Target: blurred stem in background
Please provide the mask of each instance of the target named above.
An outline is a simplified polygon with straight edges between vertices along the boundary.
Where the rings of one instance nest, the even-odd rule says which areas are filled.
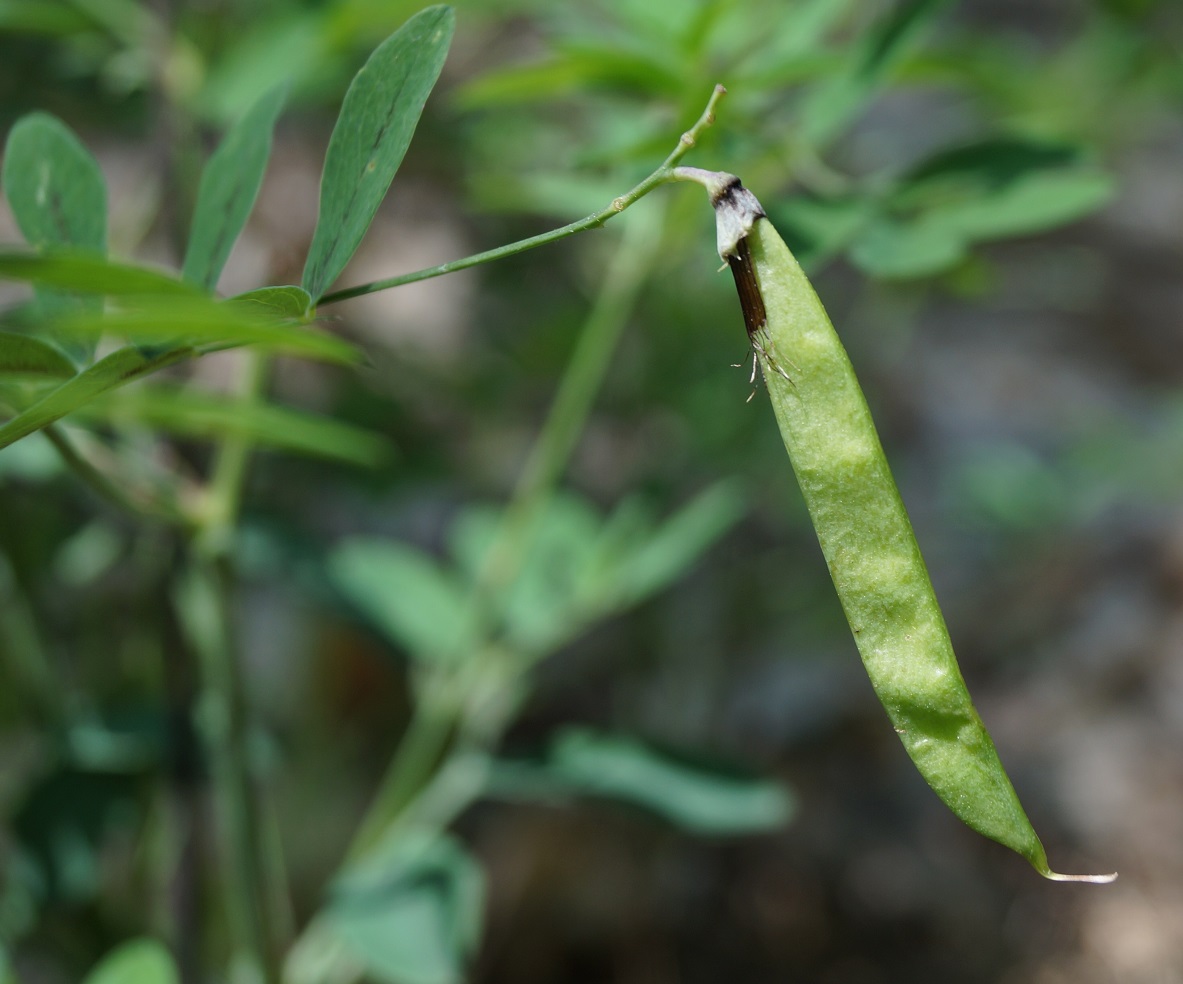
[[[146,482],[129,480],[113,458],[99,463],[95,448],[86,454],[76,447],[60,425],[51,425],[43,428],[43,433],[72,472],[103,499],[135,516],[153,519],[183,527],[189,523],[189,517],[178,503],[175,491],[152,487]],[[180,476],[176,476],[177,486],[181,484]]]
[[[647,212],[632,213],[624,219],[625,230],[615,251],[599,295],[585,325],[542,430],[528,458],[473,591],[470,603],[473,617],[484,632],[490,632],[499,601],[518,574],[529,547],[533,519],[541,512],[568,464],[602,383],[622,332],[659,257],[665,205],[660,203]]]
[[[7,558],[0,554],[0,651],[4,658],[2,664],[5,678],[16,693],[21,705],[36,723],[43,726],[57,726],[63,721],[62,694],[57,675],[23,591]]]
[[[115,460],[97,465],[74,446],[60,428],[49,427],[46,435],[67,466],[100,496],[136,516],[167,521],[188,534],[184,570],[173,599],[201,680],[201,695],[196,709],[197,725],[213,777],[213,797],[223,836],[219,838],[224,912],[243,981],[277,983],[287,907],[283,865],[266,825],[254,775],[250,718],[233,624],[235,577],[232,554],[252,442],[243,436],[228,436],[218,445],[208,485],[196,508],[179,506],[175,499],[124,481]],[[20,656],[18,675],[40,713],[50,720],[59,713],[53,672],[21,606],[9,604],[0,623],[0,629],[13,643],[9,651]],[[244,352],[238,398],[246,405],[261,399],[269,363],[263,353]],[[179,952],[199,952],[193,940],[178,941]]]
[[[279,981],[279,918],[272,884],[283,884],[282,873],[269,871],[272,854],[262,823],[263,812],[254,774],[249,710],[243,685],[241,660],[233,625],[235,576],[232,553],[252,441],[242,436],[230,436],[218,445],[206,500],[190,543],[190,556],[175,597],[178,613],[199,664],[202,691],[198,709],[198,730],[205,744],[213,779],[216,812],[222,831],[219,856],[226,919],[242,980],[275,984]],[[245,404],[260,399],[269,363],[261,353],[247,352],[238,396]]]
[[[483,642],[457,666],[431,666],[419,682],[412,718],[382,784],[348,852],[347,864],[360,862],[393,837],[418,797],[432,795],[434,784],[455,777],[455,763],[496,744],[519,704],[523,675],[529,668],[528,658],[497,645],[497,615],[529,549],[534,526],[568,464],[596,396],[601,387],[622,332],[635,309],[642,290],[659,259],[665,205],[631,213],[623,219],[624,232],[614,253],[595,303],[582,330],[542,430],[530,454],[470,596],[468,617],[474,621]],[[458,799],[465,804],[480,793],[479,772],[469,772],[479,781]]]

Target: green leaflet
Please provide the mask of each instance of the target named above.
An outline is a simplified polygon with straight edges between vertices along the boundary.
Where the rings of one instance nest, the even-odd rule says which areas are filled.
[[[6,447],[18,440],[58,420],[99,396],[174,363],[195,355],[193,348],[175,348],[149,356],[134,347],[125,347],[110,354],[51,391],[30,407],[0,427],[0,448]]]
[[[808,270],[844,251],[855,265],[876,279],[927,278],[957,268],[981,244],[998,239],[1036,234],[1082,218],[1104,206],[1114,193],[1114,182],[1075,146],[1003,135],[973,143],[942,149],[896,181],[891,189],[824,197],[809,195],[795,196],[771,206],[772,217],[796,258]]]
[[[264,313],[277,317],[299,321],[309,321],[312,302],[310,295],[300,287],[287,285],[260,288],[231,298],[235,302],[246,306],[255,305]]]
[[[304,271],[302,285],[316,301],[338,277],[361,242],[405,154],[427,98],[441,70],[454,31],[454,13],[449,6],[433,6],[415,15],[376,49],[350,85],[328,147],[322,179],[318,221]]]
[[[56,347],[24,334],[0,331],[0,376],[30,376],[48,378],[68,378],[74,375],[74,366]]]
[[[109,952],[84,980],[84,984],[177,984],[179,977],[173,960],[167,948],[157,940],[145,937],[130,941]]]
[[[417,829],[402,836],[354,866],[333,885],[330,898],[288,958],[284,980],[294,984],[324,984],[327,968],[340,961],[342,951],[348,955],[350,964],[365,969],[365,979],[384,984],[458,984],[467,979],[467,965],[482,931],[485,889],[484,876],[479,864],[458,841],[446,834]]]
[[[658,592],[694,563],[743,513],[743,498],[735,484],[725,482],[708,489],[660,524],[637,500],[627,501],[605,520],[588,504],[572,494],[555,495],[537,509],[529,544],[516,577],[498,602],[499,633],[517,653],[536,661],[580,634],[594,621],[623,610]],[[498,510],[477,506],[462,511],[448,532],[455,569],[412,547],[397,541],[366,537],[346,540],[335,549],[329,561],[329,574],[345,600],[388,640],[424,663],[455,663],[480,650],[471,620],[470,593],[488,560],[504,516]]]
[[[582,727],[563,729],[552,745],[548,765],[549,774],[575,791],[617,799],[639,805],[686,829],[705,836],[733,836],[772,830],[785,826],[794,812],[794,801],[784,786],[773,780],[727,774],[704,764],[680,761],[633,738],[596,732]]]
[[[273,404],[228,399],[223,395],[169,385],[145,385],[97,399],[80,411],[88,419],[103,419],[117,423],[132,422],[176,434],[209,439],[240,438],[265,446],[372,467],[388,459],[391,447],[381,435],[325,417]]]
[[[225,38],[225,46],[219,58],[208,64],[203,84],[194,101],[194,112],[211,123],[230,124],[254,106],[260,93],[267,92],[289,79],[296,93],[305,93],[330,68],[331,44],[326,31],[327,9],[280,6],[273,8],[260,8],[240,30]]]
[[[357,538],[343,542],[334,552],[329,563],[330,576],[342,594],[390,640],[404,647],[415,658],[424,662],[445,664],[466,656],[477,641],[466,616],[465,586],[450,572],[443,569],[430,557],[397,541]]]
[[[37,112],[25,116],[14,125],[6,141],[2,180],[4,191],[20,230],[32,248],[72,247],[101,254],[107,249],[107,189],[97,161],[64,123],[49,114]],[[68,311],[94,312],[100,307],[96,298],[72,296],[38,286],[37,299],[43,313],[51,317]],[[80,365],[92,358],[96,341],[89,339],[59,339],[50,329],[46,332]]]
[[[290,286],[259,289],[223,302],[164,272],[145,267],[109,262],[99,257],[55,253],[43,257],[0,251],[0,279],[13,279],[95,293],[121,299],[109,310],[69,310],[45,321],[62,338],[96,337],[103,332],[121,334],[144,343],[204,344],[215,347],[255,344],[296,354],[348,364],[362,360],[359,351],[341,339],[306,328],[308,297],[300,288]]]
[[[6,32],[53,36],[64,36],[82,33],[93,27],[93,21],[85,16],[82,12],[63,5],[52,5],[43,0],[0,0],[0,29]]]
[[[933,588],[859,384],[843,347],[807,278],[755,199],[734,176],[680,168],[678,176],[706,184],[716,208],[720,254],[728,259],[736,278],[749,335],[758,358],[781,433],[840,600],[872,684],[906,750],[923,777],[950,809],[973,829],[1021,854],[1045,877],[1056,880],[1110,881],[1117,876],[1064,876],[1050,870],[1043,847],[1023,809],[965,686]]]
[[[100,255],[85,252],[58,250],[42,255],[12,249],[0,249],[0,278],[27,282],[35,285],[65,289],[109,297],[125,297],[141,295],[174,295],[205,296],[193,286],[182,281],[172,272],[165,269],[111,261]]]
[[[4,191],[23,235],[33,248],[68,245],[105,252],[107,236],[107,200],[104,178],[95,159],[65,124],[51,115],[39,112],[26,115],[12,127],[6,143],[3,176]]]
[[[974,246],[991,240],[1039,233],[1090,214],[1113,197],[1114,180],[1088,161],[1077,147],[1010,136],[1005,136],[941,151],[905,176],[882,203],[880,215],[871,216],[854,240],[849,256],[864,271],[884,279],[926,276],[950,269],[964,260]]]
[[[219,302],[202,295],[188,298],[144,297],[107,312],[99,319],[75,319],[61,323],[60,330],[69,333],[109,332],[144,344],[202,345],[208,350],[250,345],[348,365],[361,361],[361,354],[354,346],[332,335],[270,316],[266,305],[234,300]]]
[[[100,256],[67,252],[37,256],[26,252],[0,251],[0,277],[115,298],[110,309],[62,311],[44,324],[62,339],[96,339],[104,333],[121,335],[141,346],[118,350],[47,394],[0,428],[0,448],[76,410],[98,396],[180,360],[214,350],[248,345],[346,364],[360,362],[360,352],[344,341],[307,327],[309,297],[300,287],[285,286],[260,289],[223,302],[160,269],[112,262]],[[18,358],[36,360],[42,374],[67,374],[44,349],[8,347],[15,372]],[[285,445],[305,451],[337,439],[318,424]],[[340,450],[345,457],[374,461],[378,448],[367,440],[348,440]],[[224,415],[201,411],[201,426],[210,429],[225,425]],[[274,429],[275,419],[252,421],[261,427]]]
[[[184,279],[213,291],[236,240],[246,223],[259,191],[270,155],[273,128],[286,99],[287,87],[281,86],[262,97],[243,118],[229,130],[203,171],[183,267]]]

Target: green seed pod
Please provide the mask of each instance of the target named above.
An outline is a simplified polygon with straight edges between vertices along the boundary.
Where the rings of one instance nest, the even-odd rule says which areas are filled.
[[[716,210],[720,256],[728,262],[735,277],[749,338],[764,378],[783,439],[838,594],[874,689],[916,768],[947,806],[971,828],[1023,855],[1040,874],[1055,880],[1111,882],[1117,875],[1067,876],[1050,871],[1043,847],[1023,809],[963,681],[933,588],[863,395],[845,351],[809,281],[751,193],[732,175],[677,167],[674,176],[704,183]]]

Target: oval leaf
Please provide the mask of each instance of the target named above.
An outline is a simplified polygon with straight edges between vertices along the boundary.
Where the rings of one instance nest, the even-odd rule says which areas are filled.
[[[34,113],[22,118],[11,130],[6,144],[2,179],[4,191],[18,225],[30,246],[36,249],[65,246],[105,253],[107,245],[107,192],[103,175],[96,160],[64,123],[47,113]],[[94,310],[98,302],[38,289],[38,303],[48,314],[68,310]],[[82,363],[91,359],[96,341],[88,339],[56,339],[72,358]]]
[[[51,5],[42,0],[4,0],[0,5],[0,31],[57,36],[82,34],[94,27],[94,22],[79,11],[63,5]]]
[[[362,240],[404,156],[428,96],[434,86],[446,56],[454,28],[454,13],[449,6],[432,6],[416,15],[376,49],[350,85],[327,151],[321,187],[319,217],[301,283],[316,301],[344,269]]]
[[[981,241],[1040,233],[1082,218],[1099,209],[1110,201],[1114,192],[1114,179],[1098,170],[1079,169],[1034,174],[979,199],[932,210],[925,217],[926,223],[941,227],[972,241]]]
[[[233,302],[249,306],[255,305],[270,315],[288,319],[303,320],[309,317],[312,305],[312,298],[302,287],[286,285],[261,288],[230,298]]]
[[[952,182],[969,183],[974,187],[987,188],[1000,187],[1036,172],[1075,166],[1082,157],[1081,148],[1069,144],[1030,139],[1014,135],[1001,135],[939,150],[908,172],[903,181],[904,194],[914,193],[916,189],[945,186]]]
[[[884,279],[903,279],[931,276],[949,269],[962,262],[966,256],[966,240],[953,230],[942,224],[921,220],[908,224],[882,219],[871,224],[850,249],[850,259],[862,270],[870,275]]]
[[[179,977],[172,956],[163,944],[154,939],[142,938],[125,943],[107,955],[84,980],[84,984],[177,984]]]
[[[781,784],[770,780],[739,777],[673,759],[630,738],[601,734],[582,729],[565,730],[554,743],[549,760],[550,771],[576,790],[628,801],[658,814],[684,828],[700,834],[733,835],[783,827],[793,813],[793,799]]]
[[[433,661],[451,660],[463,655],[469,642],[466,613],[466,595],[461,585],[431,558],[419,551],[394,541],[359,539],[343,543],[331,556],[329,568],[334,582],[342,593],[383,635],[418,659]]]
[[[273,128],[287,96],[287,86],[282,86],[265,95],[227,134],[208,162],[202,175],[183,267],[183,276],[187,280],[211,290],[215,287],[232,249],[248,218],[257,197],[271,152]]]
[[[483,920],[484,876],[478,864],[460,844],[448,835],[423,833],[408,835],[371,861],[361,862],[334,886],[333,897],[317,921],[366,967],[372,979],[390,984],[460,984],[464,979],[467,960],[477,941]]]
[[[608,589],[619,605],[631,605],[669,585],[690,568],[700,556],[742,518],[745,510],[745,499],[739,484],[723,481],[711,487],[667,520],[655,533],[639,538],[628,555],[622,559]]]
[[[95,159],[65,124],[49,114],[38,112],[24,117],[13,126],[6,144],[2,178],[4,191],[21,232],[33,248],[69,245],[105,252],[107,241],[107,193],[103,175]]]

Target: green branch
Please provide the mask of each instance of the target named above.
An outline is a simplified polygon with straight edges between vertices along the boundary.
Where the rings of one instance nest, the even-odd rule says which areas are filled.
[[[696,144],[701,133],[714,122],[717,103],[727,91],[722,85],[716,85],[702,114],[693,126],[683,134],[674,150],[660,166],[631,190],[615,199],[605,208],[559,228],[487,251],[407,274],[384,279],[329,293],[321,299],[320,305],[333,303],[403,285],[429,279],[514,255],[602,225],[609,219],[622,212],[659,185],[671,180],[674,167]]]

